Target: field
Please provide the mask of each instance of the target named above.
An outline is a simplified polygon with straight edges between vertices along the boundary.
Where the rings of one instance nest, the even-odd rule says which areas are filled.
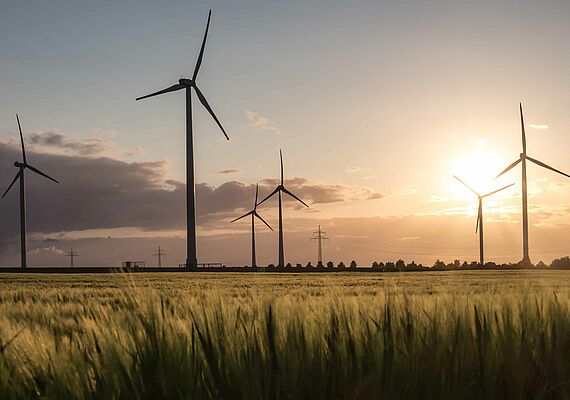
[[[556,271],[453,272],[374,274],[240,274],[206,273],[71,275],[0,274],[0,398],[158,399],[162,398],[215,399],[500,399],[570,399],[570,272]]]

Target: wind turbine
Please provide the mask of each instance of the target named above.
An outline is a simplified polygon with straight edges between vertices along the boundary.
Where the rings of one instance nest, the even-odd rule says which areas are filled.
[[[476,227],[476,233],[479,232],[480,259],[480,263],[481,267],[484,267],[484,259],[483,220],[483,199],[507,188],[514,185],[514,183],[511,184],[491,192],[484,195],[481,195],[459,178],[454,175],[454,178],[460,182],[478,197],[479,202],[478,209],[478,213]]]
[[[203,57],[211,16],[211,9],[208,16],[205,32],[201,47],[194,71],[191,79],[181,79],[175,84],[165,89],[136,99],[140,100],[159,95],[184,89],[186,94],[186,187],[187,237],[187,250],[186,267],[197,267],[196,242],[196,218],[195,195],[193,144],[192,113],[191,97],[193,88],[199,100],[204,107],[210,114],[228,141],[229,137],[201,91],[197,86],[196,81]]]
[[[231,223],[235,222],[250,215],[251,215],[252,244],[252,267],[257,267],[256,260],[255,234],[255,217],[259,218],[272,232],[273,228],[257,213],[258,199],[258,183],[256,186],[255,200],[253,209],[245,214],[231,221]]]
[[[281,149],[280,151],[280,166],[281,178],[280,183],[271,194],[270,194],[257,205],[260,205],[274,195],[278,193],[279,219],[279,263],[278,265],[283,267],[285,266],[284,257],[283,224],[282,217],[282,192],[292,197],[307,207],[310,207],[299,198],[287,189],[284,184],[283,159]]]
[[[20,121],[18,115],[16,114],[21,142],[22,154],[23,162],[14,161],[14,166],[18,168],[19,170],[11,183],[2,196],[3,199],[18,179],[19,180],[20,190],[20,231],[21,239],[20,237],[21,251],[21,268],[27,268],[26,237],[26,208],[25,185],[25,170],[27,169],[59,184],[59,182],[38,169],[30,165],[27,161],[22,131]]]
[[[570,178],[570,175],[560,171],[546,164],[527,155],[526,150],[526,138],[523,114],[522,103],[519,103],[522,138],[522,152],[519,157],[519,158],[502,171],[495,179],[501,176],[521,162],[522,168],[522,201],[523,223],[523,258],[521,262],[523,264],[531,264],[529,253],[528,222],[528,212],[527,189],[527,183],[526,160],[531,161],[537,165],[555,172]]]

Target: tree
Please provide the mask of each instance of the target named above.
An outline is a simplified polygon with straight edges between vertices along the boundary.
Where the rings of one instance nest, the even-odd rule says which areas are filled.
[[[399,259],[396,263],[395,265],[396,269],[400,271],[404,270],[406,266],[405,262],[401,259]]]
[[[416,265],[415,261],[413,261],[409,264],[408,264],[406,268],[409,270],[416,271],[419,269],[417,263]]]
[[[551,264],[551,268],[560,269],[569,269],[570,267],[570,257],[566,256],[558,259],[554,259]]]
[[[350,264],[350,269],[355,269],[357,268],[357,264],[355,260],[352,260]]]

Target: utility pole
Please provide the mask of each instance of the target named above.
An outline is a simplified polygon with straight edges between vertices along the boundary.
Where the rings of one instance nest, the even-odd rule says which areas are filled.
[[[79,254],[78,253],[73,251],[73,248],[71,248],[71,249],[67,254],[66,252],[65,256],[70,257],[70,267],[74,267],[74,257],[79,256]]]
[[[166,256],[166,254],[163,249],[162,251],[160,245],[153,255],[158,257],[158,266],[161,267],[162,265],[162,256]]]
[[[317,253],[318,257],[317,263],[322,263],[323,259],[322,254],[322,242],[330,239],[326,236],[326,232],[321,231],[321,228],[319,224],[318,229],[318,231],[314,232],[313,233],[313,237],[309,238],[312,240],[316,240],[317,242],[318,254]]]

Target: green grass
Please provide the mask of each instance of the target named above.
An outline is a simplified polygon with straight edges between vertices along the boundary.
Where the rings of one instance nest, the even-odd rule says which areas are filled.
[[[163,398],[213,399],[550,399],[570,398],[570,271],[516,271],[510,272],[453,272],[374,275],[324,274],[155,274],[66,276],[62,275],[0,275],[0,398],[156,399]]]

